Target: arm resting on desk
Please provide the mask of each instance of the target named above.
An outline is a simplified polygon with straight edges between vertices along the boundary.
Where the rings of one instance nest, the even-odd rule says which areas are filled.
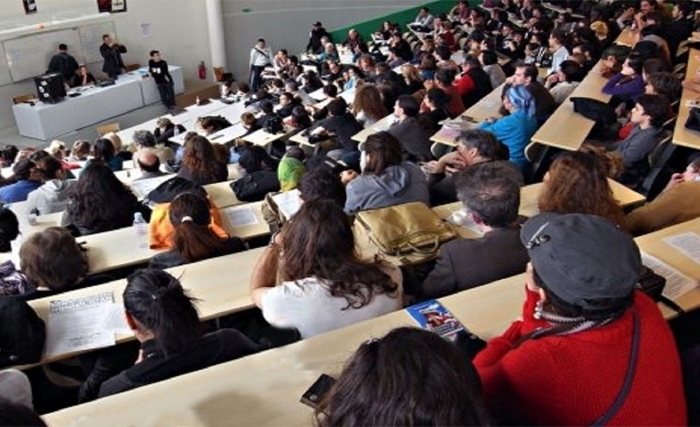
[[[279,262],[279,252],[277,243],[273,243],[264,251],[257,263],[251,277],[250,290],[250,295],[253,302],[257,307],[262,308],[262,298],[269,288],[273,288],[276,284],[276,280]]]

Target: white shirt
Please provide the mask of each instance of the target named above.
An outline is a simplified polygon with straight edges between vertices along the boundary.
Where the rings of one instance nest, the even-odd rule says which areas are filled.
[[[344,309],[348,303],[345,298],[331,296],[326,284],[314,277],[308,278],[293,282],[285,282],[269,290],[262,295],[261,306],[263,315],[267,322],[274,326],[283,328],[295,327],[300,333],[302,338],[306,338],[386,314],[402,308],[402,275],[400,270],[393,266],[381,267],[384,272],[391,276],[393,282],[397,284],[398,288],[395,294],[375,294],[368,304],[358,309],[350,308]]]
[[[271,63],[271,53],[269,47],[261,50],[256,47],[252,47],[250,54],[250,66],[256,66],[263,67]]]
[[[560,46],[552,55],[552,60],[551,65],[548,71],[548,75],[549,74],[555,73],[559,71],[560,65],[564,61],[569,59],[569,52],[565,46]]]

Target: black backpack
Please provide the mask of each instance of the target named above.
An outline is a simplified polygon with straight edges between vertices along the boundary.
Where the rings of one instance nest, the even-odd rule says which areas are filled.
[[[280,191],[280,184],[275,171],[262,170],[248,174],[232,183],[230,185],[238,200],[246,202],[262,201],[267,193]]]
[[[193,192],[206,198],[207,194],[203,187],[184,178],[176,176],[160,184],[145,197],[144,204],[152,203],[169,203],[179,194],[187,192]]]
[[[27,303],[22,298],[14,297],[1,297],[0,302],[0,368],[5,368],[10,366],[35,363],[40,361],[43,351],[46,335],[45,323]]]
[[[264,131],[271,134],[276,134],[284,131],[284,126],[282,118],[276,115],[267,119],[263,127]]]

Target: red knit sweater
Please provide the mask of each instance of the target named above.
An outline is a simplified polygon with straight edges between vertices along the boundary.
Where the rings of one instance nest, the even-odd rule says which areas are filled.
[[[548,323],[533,318],[534,308],[539,296],[536,292],[526,291],[527,296],[523,312],[523,320],[514,322],[502,336],[492,339],[474,361],[483,383],[485,397],[495,416],[502,418],[503,423],[524,423],[542,425],[589,425],[605,413],[619,393],[627,371],[632,335],[632,316],[630,311],[607,326],[566,336],[552,336],[523,342],[518,348],[511,348],[520,336]],[[636,292],[634,306],[639,316],[641,337],[639,357],[632,387],[624,404],[611,421],[610,425],[686,425],[686,411],[679,358],[671,331],[654,302],[641,292]]]

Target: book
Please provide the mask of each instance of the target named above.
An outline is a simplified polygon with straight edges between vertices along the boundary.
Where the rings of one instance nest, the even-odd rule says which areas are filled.
[[[410,306],[406,308],[408,312],[422,328],[426,329],[452,341],[456,340],[458,334],[466,330],[459,320],[440,303],[436,300],[430,300]]]

